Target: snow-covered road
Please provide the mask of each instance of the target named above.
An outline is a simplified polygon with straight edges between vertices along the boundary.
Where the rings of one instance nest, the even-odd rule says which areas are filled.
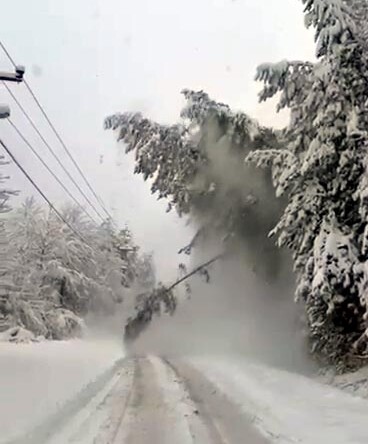
[[[114,372],[103,388],[75,414],[71,414],[68,422],[63,421],[63,427],[56,427],[52,435],[33,433],[23,442],[39,444],[45,443],[54,444],[76,443],[85,444],[191,444],[223,444],[244,442],[243,437],[247,438],[246,442],[250,444],[264,444],[268,441],[252,426],[252,418],[243,412],[214,385],[190,365],[180,362],[172,363],[157,357],[151,356],[125,360]]]
[[[350,395],[302,376],[251,363],[239,357],[194,357],[166,359],[153,356],[125,358],[115,362],[83,391],[52,416],[25,435],[15,440],[0,440],[7,444],[65,444],[69,443],[92,444],[236,444],[242,443],[255,444],[277,443],[282,444],[364,444],[368,442],[368,401]]]

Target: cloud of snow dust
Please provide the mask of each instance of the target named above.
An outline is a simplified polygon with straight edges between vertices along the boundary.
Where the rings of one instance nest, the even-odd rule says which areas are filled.
[[[91,313],[86,316],[85,319],[86,328],[84,336],[88,340],[104,340],[119,344],[119,346],[124,347],[123,342],[123,335],[124,327],[128,314],[132,311],[134,303],[134,297],[128,289],[125,293],[124,298],[121,304],[115,306],[114,313]]]
[[[223,355],[240,354],[276,366],[290,370],[306,373],[314,369],[307,356],[305,341],[303,337],[297,305],[293,303],[293,297],[290,282],[285,282],[278,285],[268,284],[249,268],[241,257],[219,261],[211,270],[211,281],[208,285],[199,278],[195,278],[191,281],[192,293],[189,300],[181,300],[177,311],[173,317],[165,316],[155,319],[147,331],[141,335],[133,345],[132,352],[139,354],[151,353],[177,357],[188,355]]]
[[[305,339],[303,339],[300,308],[293,301],[293,279],[289,255],[277,249],[267,235],[276,223],[282,211],[282,202],[276,200],[270,181],[265,173],[246,166],[238,159],[243,159],[247,153],[234,151],[227,140],[217,128],[210,128],[206,137],[210,164],[204,175],[207,182],[212,178],[221,187],[214,202],[196,209],[194,219],[199,227],[216,220],[232,208],[232,204],[254,195],[256,203],[250,206],[245,218],[240,219],[235,240],[230,247],[230,255],[210,268],[211,281],[208,285],[198,277],[191,279],[192,293],[189,300],[180,300],[177,312],[173,317],[164,316],[154,320],[149,328],[133,346],[133,353],[153,353],[167,355],[206,354],[220,354],[237,353],[281,367],[302,372],[309,372],[313,367],[308,358]],[[211,240],[207,239],[197,246],[192,256],[192,266],[200,264],[219,253],[224,248],[220,240],[223,234],[215,231]]]
[[[248,258],[248,267],[256,269],[258,274],[269,280],[278,278],[282,267],[289,266],[285,253],[281,252],[275,245],[275,240],[267,238],[270,230],[275,226],[281,215],[284,205],[283,199],[276,199],[269,172],[245,164],[244,160],[250,150],[251,142],[245,142],[237,143],[231,140],[218,123],[210,120],[206,125],[201,134],[201,143],[206,152],[209,161],[197,176],[194,186],[201,190],[205,188],[205,184],[214,183],[216,189],[214,194],[200,202],[194,210],[194,221],[198,227],[205,226],[213,229],[212,238],[221,240],[228,232],[228,227],[213,228],[217,221],[228,221],[233,218],[232,228],[234,232],[233,242],[228,243],[227,248],[234,251],[245,260]],[[208,243],[203,247],[208,248]]]

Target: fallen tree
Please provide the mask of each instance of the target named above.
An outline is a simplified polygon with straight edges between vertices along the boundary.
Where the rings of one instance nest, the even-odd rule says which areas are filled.
[[[177,298],[173,290],[179,285],[195,275],[198,274],[207,276],[205,277],[208,282],[209,276],[207,267],[225,256],[220,254],[196,267],[184,276],[179,279],[169,286],[165,286],[161,284],[150,292],[141,294],[137,298],[137,302],[135,308],[136,312],[133,317],[128,318],[124,332],[124,338],[126,342],[134,341],[139,335],[147,329],[154,316],[160,316],[163,312],[172,315],[175,313],[177,306]]]
[[[275,236],[278,247],[288,249],[292,255],[297,284],[296,299],[304,305],[311,352],[325,364],[331,364],[341,369],[368,361],[368,115],[366,111],[368,100],[367,1],[333,0],[303,0],[306,26],[315,28],[317,62],[287,61],[259,66],[256,78],[265,84],[260,96],[261,101],[280,95],[278,109],[287,108],[290,112],[290,122],[285,130],[277,132],[264,128],[244,113],[232,111],[228,106],[211,100],[206,93],[184,90],[187,102],[178,125],[164,126],[145,118],[139,113],[117,114],[106,119],[105,128],[117,130],[118,139],[125,143],[127,151],[134,151],[136,158],[135,172],[152,181],[152,192],[168,200],[169,208],[175,207],[179,214],[190,214],[198,225],[197,235],[183,251],[187,253],[211,236],[223,239],[226,252],[245,246],[261,277],[277,277],[282,257],[267,236]]]

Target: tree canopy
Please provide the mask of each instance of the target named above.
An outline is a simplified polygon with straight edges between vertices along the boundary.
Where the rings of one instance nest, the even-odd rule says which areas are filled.
[[[117,231],[109,220],[98,227],[86,219],[79,208],[73,206],[65,207],[62,213],[63,219],[68,222],[68,227],[52,209],[48,210],[40,206],[32,198],[26,200],[20,207],[13,210],[1,226],[0,234],[7,252],[6,263],[1,277],[0,286],[4,294],[0,299],[0,315],[2,323],[10,327],[24,327],[35,335],[53,339],[60,339],[81,334],[83,329],[83,318],[90,314],[106,317],[114,314],[118,305],[122,303],[127,293],[126,289],[133,285],[143,288],[153,285],[152,257],[140,254],[128,228]]]
[[[342,0],[301,0],[305,8],[305,25],[315,29],[317,62],[289,61],[262,64],[257,70],[256,79],[264,83],[260,96],[260,101],[279,96],[278,109],[287,108],[290,112],[290,122],[283,131],[276,131],[262,126],[244,113],[232,111],[227,105],[213,101],[204,91],[182,91],[187,102],[176,125],[161,125],[137,113],[116,114],[105,119],[105,128],[116,130],[118,139],[124,142],[127,151],[135,151],[136,172],[152,183],[151,191],[168,200],[169,210],[174,207],[180,215],[189,213],[199,226],[197,235],[184,251],[188,252],[209,233],[225,240],[225,248],[244,238],[252,255],[257,256],[260,245],[267,245],[263,257],[275,254],[266,239],[268,233],[276,238],[277,246],[291,250],[297,284],[296,299],[304,304],[311,348],[323,361],[340,366],[350,365],[355,357],[368,357],[367,292],[368,227],[367,194],[367,122],[366,106],[368,102],[367,53],[367,2]]]
[[[259,97],[264,100],[280,92],[279,108],[290,108],[291,119],[286,132],[286,144],[281,152],[267,150],[255,152],[248,156],[248,161],[260,166],[271,166],[274,186],[278,195],[287,195],[288,203],[280,220],[272,232],[280,246],[286,246],[292,251],[298,286],[295,295],[306,304],[307,319],[313,348],[325,359],[340,362],[354,352],[367,353],[366,322],[366,301],[367,223],[367,120],[366,105],[368,98],[367,58],[361,24],[355,20],[356,15],[348,2],[331,0],[323,1],[305,1],[306,24],[315,28],[318,61],[314,64],[298,62],[285,62],[263,65],[258,68],[257,79],[264,82],[264,88]]]
[[[134,151],[136,160],[135,173],[140,174],[151,183],[151,190],[159,199],[164,198],[168,200],[168,211],[175,209],[179,215],[190,215],[196,222],[198,229],[194,239],[181,252],[189,253],[194,246],[212,237],[223,239],[222,246],[224,250],[237,248],[239,237],[253,246],[257,245],[262,252],[259,258],[254,257],[254,268],[259,267],[270,278],[275,272],[278,254],[272,243],[267,240],[267,234],[277,221],[284,203],[274,197],[269,172],[258,171],[244,166],[244,157],[255,148],[265,148],[280,149],[280,136],[272,130],[261,126],[243,112],[233,112],[228,106],[213,100],[203,91],[184,90],[183,94],[187,102],[181,112],[179,123],[172,125],[164,125],[154,122],[138,113],[130,113],[116,114],[105,119],[105,128],[116,130],[118,140],[123,141],[127,152]]]

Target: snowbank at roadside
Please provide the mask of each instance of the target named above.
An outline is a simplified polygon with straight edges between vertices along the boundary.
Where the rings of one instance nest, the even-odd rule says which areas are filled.
[[[366,366],[354,372],[347,373],[340,375],[330,375],[322,376],[321,381],[334,386],[357,397],[368,398],[368,366]]]
[[[367,420],[368,416],[368,401],[350,395],[330,386],[321,384],[309,378],[264,366],[251,364],[240,358],[228,357],[209,358],[194,358],[190,360],[192,364],[206,375],[219,389],[240,406],[240,408],[252,418],[254,425],[273,442],[280,444],[296,443],[301,444],[366,444],[368,440]]]
[[[114,365],[124,354],[122,344],[111,339],[99,340],[44,341],[39,343],[17,344],[0,342],[0,443],[6,443],[16,437],[22,435],[43,422],[58,411],[66,402],[72,399],[85,387]]]
[[[26,329],[19,326],[15,326],[8,329],[2,332],[0,332],[0,342],[26,343],[33,342],[39,342],[39,341],[34,334],[30,331]]]

